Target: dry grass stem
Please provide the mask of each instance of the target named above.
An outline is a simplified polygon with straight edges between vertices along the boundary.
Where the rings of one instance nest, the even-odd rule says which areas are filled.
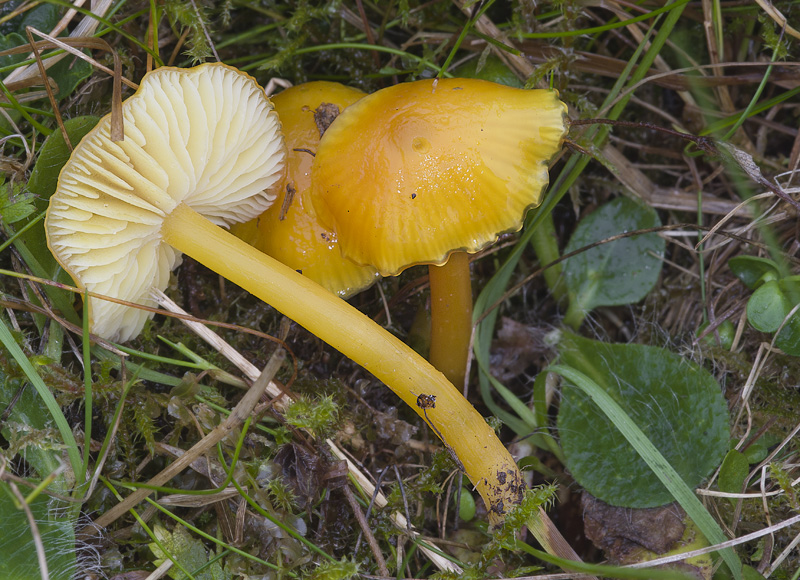
[[[87,38],[91,37],[99,25],[99,21],[93,17],[85,16],[78,25],[70,34],[71,39],[77,39],[83,37]],[[37,65],[29,65],[28,67],[18,68],[8,75],[4,81],[7,85],[20,82],[34,77],[39,73]],[[99,18],[104,17],[112,5],[112,0],[100,0],[96,2],[92,2],[92,10],[94,15]],[[62,20],[51,32],[51,36],[57,36],[62,29],[75,15],[76,11],[69,11],[73,14],[66,14]],[[63,54],[47,59],[46,69],[51,67],[67,56]],[[83,2],[75,2],[76,6],[80,7]],[[61,39],[65,44],[70,45],[65,39]],[[33,58],[32,54],[27,58]]]
[[[203,324],[195,320],[189,320],[182,317],[182,322],[213,348],[238,368],[250,381],[255,381],[261,373],[258,369],[216,333]],[[189,314],[157,288],[152,288],[151,296],[161,307],[170,312],[188,316]],[[287,403],[286,399],[287,395],[274,381],[270,381],[266,388],[267,395],[274,400],[274,407],[279,411],[285,409]]]
[[[360,507],[353,493],[350,489],[347,482],[341,488],[353,513],[354,514],[372,552],[381,575],[388,578],[390,574],[385,561],[381,552],[380,547],[374,535],[369,527],[369,524]]]

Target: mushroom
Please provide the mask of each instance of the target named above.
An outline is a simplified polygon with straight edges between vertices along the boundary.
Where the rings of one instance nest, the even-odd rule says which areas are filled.
[[[513,459],[486,422],[444,376],[409,347],[347,303],[309,279],[254,248],[217,225],[257,217],[274,198],[263,191],[279,181],[284,157],[282,138],[268,99],[251,77],[225,65],[209,64],[190,69],[161,68],[145,76],[138,91],[122,105],[126,136],[122,142],[111,142],[108,116],[80,142],[60,174],[56,193],[52,196],[46,222],[50,249],[79,286],[95,293],[146,303],[145,293],[151,284],[163,286],[183,252],[266,302],[362,366],[390,387],[430,425],[456,458],[487,504],[492,524],[501,522],[506,511],[520,502],[525,485]],[[88,302],[92,331],[109,339],[125,340],[138,334],[147,316],[116,305],[108,306],[94,297]]]
[[[474,79],[439,79],[404,83],[374,92],[342,112],[322,138],[312,167],[313,199],[320,220],[335,232],[344,255],[353,261],[374,266],[384,276],[395,275],[411,265],[429,263],[432,325],[430,361],[458,387],[464,385],[472,323],[472,303],[468,253],[476,253],[495,241],[500,234],[520,230],[526,210],[539,204],[548,182],[548,161],[557,153],[566,132],[566,107],[553,90],[523,90]]]
[[[362,266],[343,257],[334,233],[319,223],[308,195],[311,164],[321,136],[339,112],[366,95],[362,91],[334,82],[314,81],[289,88],[271,98],[282,125],[288,151],[286,176],[278,183],[278,200],[256,219],[231,226],[231,233],[342,297],[346,298],[371,285],[379,276],[372,266]]]
[[[150,306],[157,306],[148,296],[151,287],[166,289],[171,271],[180,264],[183,240],[198,235],[187,222],[201,214],[219,227],[257,217],[276,199],[271,190],[283,174],[286,152],[278,118],[269,100],[252,77],[224,64],[208,64],[189,69],[163,67],[145,75],[136,93],[121,106],[126,135],[122,141],[112,142],[110,114],[82,139],[60,174],[56,193],[52,196],[46,218],[47,241],[54,256],[82,289]],[[90,327],[96,334],[122,343],[138,335],[152,313],[96,298],[89,298]],[[201,262],[204,254],[222,251],[209,242],[196,257]]]

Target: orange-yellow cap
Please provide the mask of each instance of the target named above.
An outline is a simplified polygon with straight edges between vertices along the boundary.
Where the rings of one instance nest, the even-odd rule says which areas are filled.
[[[520,229],[526,210],[539,204],[548,180],[548,161],[558,152],[566,132],[566,107],[553,90],[523,90],[474,79],[441,79],[403,83],[373,93],[347,109],[333,123],[320,142],[312,169],[312,199],[320,221],[336,233],[344,255],[357,263],[374,265],[383,275],[394,275],[411,265],[422,263],[443,264],[452,251],[462,250],[473,253],[494,242],[500,234]]]
[[[292,87],[271,98],[282,124],[288,150],[287,174],[278,186],[278,200],[255,220],[233,226],[230,231],[251,245],[305,275],[331,291],[345,298],[372,284],[379,275],[373,267],[359,265],[343,257],[334,233],[320,224],[308,196],[311,179],[311,165],[322,134],[337,114],[366,95],[362,91],[334,82],[316,81]],[[287,207],[286,198],[289,191],[293,195]]]

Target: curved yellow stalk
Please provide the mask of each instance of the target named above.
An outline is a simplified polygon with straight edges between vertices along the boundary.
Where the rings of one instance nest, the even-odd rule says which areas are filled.
[[[212,223],[184,204],[180,204],[164,221],[162,231],[165,241],[263,300],[365,368],[388,386],[421,416],[425,419],[457,458],[487,505],[492,523],[501,521],[504,513],[519,502],[525,487],[516,463],[483,418],[450,382],[419,355],[368,317],[317,284],[250,246]],[[435,397],[434,406],[417,405],[421,395],[426,402]]]

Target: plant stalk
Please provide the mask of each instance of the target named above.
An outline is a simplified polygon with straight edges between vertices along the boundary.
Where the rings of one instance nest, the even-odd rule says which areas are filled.
[[[444,442],[483,498],[493,525],[499,524],[507,511],[519,503],[525,486],[516,463],[483,418],[444,376],[405,344],[346,302],[290,268],[262,253],[212,223],[184,204],[180,204],[163,222],[162,233],[165,241],[266,302],[365,368],[388,386],[424,419]],[[435,406],[420,406],[417,399],[427,394],[426,402],[435,396]]]
[[[463,389],[465,384],[465,378],[472,328],[472,293],[469,263],[469,255],[465,252],[456,252],[451,255],[446,263],[441,266],[429,265],[429,274],[431,298],[431,338],[429,359],[432,365],[442,372],[456,388]]]

